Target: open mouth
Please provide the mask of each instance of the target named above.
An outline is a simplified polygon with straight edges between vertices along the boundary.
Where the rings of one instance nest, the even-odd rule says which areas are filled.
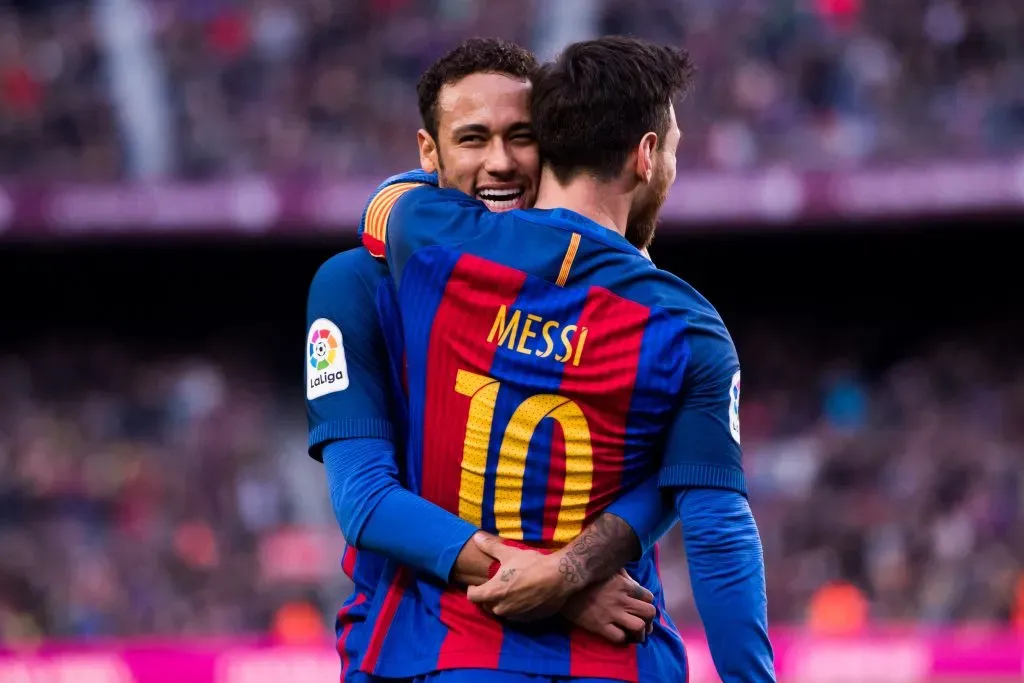
[[[485,203],[488,209],[494,212],[501,212],[515,209],[524,208],[523,203],[525,192],[523,188],[520,187],[516,188],[511,188],[495,189],[491,188],[478,190],[476,197]]]

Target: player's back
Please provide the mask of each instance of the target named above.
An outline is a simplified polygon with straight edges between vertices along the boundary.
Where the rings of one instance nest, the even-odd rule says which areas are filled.
[[[409,403],[406,475],[413,491],[486,529],[541,549],[564,545],[619,496],[657,472],[665,438],[682,397],[690,334],[696,328],[728,337],[717,315],[706,301],[679,279],[658,270],[620,236],[572,212],[531,210],[492,215],[482,204],[454,191],[411,186],[384,192],[367,209],[367,230],[387,247],[388,264],[398,286],[395,298],[381,310],[383,320],[398,321],[402,345],[392,349],[394,361],[404,360]],[[364,663],[365,671],[391,677],[412,676],[444,668],[491,668],[545,675],[609,678],[627,681],[683,679],[686,658],[676,629],[667,617],[653,552],[627,569],[652,592],[662,613],[645,645],[620,648],[557,621],[524,625],[498,621],[467,601],[464,593],[392,565],[380,587],[371,617],[377,623]]]
[[[686,367],[687,332],[694,324],[726,335],[718,315],[700,295],[676,277],[658,270],[622,237],[570,211],[530,210],[486,217],[488,228],[472,239],[453,244],[436,243],[417,249],[403,266],[399,295],[407,346],[412,432],[410,455],[437,473],[438,487],[423,494],[490,531],[535,545],[561,545],[572,539],[612,501],[656,471],[658,445],[679,400]]]

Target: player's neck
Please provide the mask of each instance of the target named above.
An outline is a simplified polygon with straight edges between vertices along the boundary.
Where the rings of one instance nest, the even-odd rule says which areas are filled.
[[[630,197],[624,194],[612,183],[601,182],[589,176],[581,175],[562,185],[549,169],[543,169],[535,209],[568,209],[624,236],[631,203]]]

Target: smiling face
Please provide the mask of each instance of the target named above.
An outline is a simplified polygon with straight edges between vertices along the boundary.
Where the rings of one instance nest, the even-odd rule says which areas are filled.
[[[482,200],[491,211],[502,211],[531,207],[535,203],[540,173],[539,153],[529,117],[530,84],[527,80],[494,73],[475,73],[443,87],[437,99],[438,131],[436,141],[425,129],[418,132],[421,164],[426,171],[438,171],[440,186],[456,189]]]

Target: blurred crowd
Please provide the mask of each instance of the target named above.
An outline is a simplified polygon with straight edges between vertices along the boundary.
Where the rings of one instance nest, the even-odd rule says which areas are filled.
[[[112,180],[139,173],[194,179],[262,172],[307,174],[382,174],[414,165],[415,81],[429,63],[467,36],[496,35],[535,47],[552,19],[540,11],[542,0],[128,0],[105,4],[120,16],[100,15],[88,0],[21,1],[0,9],[0,177]],[[644,0],[577,0],[573,6],[593,8],[588,25],[595,33],[627,33],[688,46],[700,70],[697,88],[682,111],[686,139],[681,166],[734,171],[781,163],[810,169],[1016,153],[1024,149],[1024,7],[1018,0]],[[105,21],[142,37],[136,42],[103,27]],[[558,21],[578,21],[565,12]]]
[[[237,349],[224,359],[181,357],[156,358],[109,345],[82,349],[70,356],[56,344],[28,356],[0,356],[0,563],[0,643],[48,635],[243,633],[267,628],[280,606],[306,599],[306,585],[276,585],[262,545],[298,513],[286,497],[286,478],[280,478],[275,457],[284,452],[290,464],[305,464],[301,415],[295,431],[279,418],[278,398],[271,385],[248,371]],[[344,591],[334,585],[333,597]]]
[[[0,643],[45,634],[68,637],[114,634],[208,634],[260,631],[312,613],[323,629],[347,592],[338,564],[341,540],[330,512],[320,466],[305,456],[305,428],[299,391],[257,371],[263,366],[232,344],[224,354],[163,356],[112,344],[86,347],[71,355],[58,343],[0,359]],[[765,544],[770,612],[775,623],[830,623],[830,611],[846,629],[865,621],[944,623],[967,620],[1023,623],[1024,517],[1024,365],[1018,351],[974,333],[968,345],[949,340],[868,375],[857,357],[833,349],[825,355],[770,333],[744,334],[743,440],[751,497]],[[662,569],[672,613],[686,625],[697,624],[678,528],[663,540]],[[282,533],[304,527],[322,529],[319,549],[312,539],[282,538]]]

